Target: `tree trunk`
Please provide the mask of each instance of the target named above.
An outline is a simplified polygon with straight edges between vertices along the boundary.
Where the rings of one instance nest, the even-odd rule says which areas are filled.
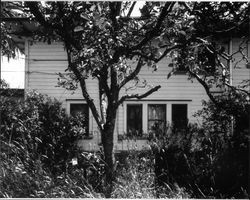
[[[113,142],[114,134],[115,120],[116,116],[115,113],[113,117],[112,115],[112,120],[107,122],[104,126],[104,130],[102,132],[102,141],[104,152],[105,166],[106,182],[106,186],[105,197],[110,199],[113,188],[114,172],[114,155],[113,148],[114,144]]]

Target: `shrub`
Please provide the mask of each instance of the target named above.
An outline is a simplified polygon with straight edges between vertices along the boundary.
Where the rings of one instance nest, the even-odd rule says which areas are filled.
[[[82,133],[80,116],[77,118],[68,117],[58,101],[49,98],[34,92],[27,94],[26,101],[1,97],[0,105],[1,123],[1,150],[0,157],[1,161],[0,182],[1,190],[0,197],[93,197],[99,197],[88,183],[83,169],[76,169],[70,170],[69,161],[79,153],[75,142],[85,133]]]
[[[24,149],[27,155],[20,155],[20,157],[25,156],[27,162],[27,156],[32,160],[40,158],[45,167],[49,168],[52,173],[56,175],[65,172],[68,162],[76,155],[77,151],[76,142],[83,134],[81,131],[81,122],[80,118],[68,117],[64,109],[62,109],[61,104],[57,100],[53,100],[36,92],[28,93],[25,101],[17,101],[6,98],[1,98],[1,122],[2,126],[1,128],[3,145],[6,143],[11,143],[20,148]]]
[[[248,144],[247,133],[242,126],[241,119],[250,114],[246,112],[247,105],[245,101],[245,96],[233,91],[229,94],[217,97],[220,106],[216,108],[212,102],[204,102],[204,108],[196,114],[202,118],[204,123],[200,126],[191,123],[185,130],[175,132],[171,130],[163,140],[157,140],[151,141],[154,150],[155,162],[155,167],[158,184],[163,185],[176,183],[181,187],[188,189],[194,198],[245,198],[250,194],[247,194],[248,180]],[[234,130],[232,133],[232,118],[234,118]]]

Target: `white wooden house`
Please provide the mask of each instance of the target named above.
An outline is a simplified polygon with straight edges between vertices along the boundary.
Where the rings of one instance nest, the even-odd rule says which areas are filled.
[[[199,119],[192,117],[195,112],[202,108],[202,100],[207,100],[208,98],[204,89],[196,80],[191,81],[187,79],[187,75],[183,74],[177,74],[167,79],[167,75],[171,69],[168,65],[171,60],[164,59],[158,65],[158,70],[156,71],[146,67],[142,69],[140,76],[141,80],[146,79],[149,84],[154,85],[161,85],[161,89],[144,99],[139,101],[135,100],[126,101],[119,107],[117,115],[115,131],[115,150],[124,150],[134,148],[141,149],[148,146],[147,141],[144,136],[140,136],[135,140],[131,140],[121,139],[124,134],[128,133],[130,128],[135,128],[146,134],[153,128],[154,121],[158,120],[162,122],[174,122],[178,123],[178,120],[188,120],[193,123],[198,122]],[[87,129],[90,137],[80,140],[79,145],[86,150],[98,150],[101,137],[94,119],[91,112],[82,96],[80,88],[73,93],[61,87],[57,87],[58,77],[59,72],[63,73],[67,66],[67,57],[64,49],[62,43],[53,43],[49,45],[46,43],[33,42],[26,40],[25,47],[25,54],[26,58],[25,69],[25,91],[36,90],[42,94],[46,94],[59,100],[66,109],[69,114],[80,110],[88,115],[87,122]],[[246,62],[242,61],[238,63],[237,68],[234,68],[234,64],[243,56],[236,54],[234,63],[230,63],[231,69],[231,85],[237,85],[244,79],[249,79],[250,75],[250,69],[246,67]],[[87,82],[88,91],[94,100],[98,101],[98,85],[97,81],[90,78]],[[224,45],[229,52],[233,52],[239,47],[240,39],[234,38]],[[250,57],[250,44],[245,50],[246,54]],[[142,93],[146,89],[137,88],[135,92]]]

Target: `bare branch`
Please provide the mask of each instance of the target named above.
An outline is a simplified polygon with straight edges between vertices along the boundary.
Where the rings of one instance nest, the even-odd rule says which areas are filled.
[[[211,93],[209,87],[205,81],[195,73],[193,72],[189,69],[188,70],[188,71],[192,76],[196,78],[196,79],[204,88],[208,96],[212,102],[216,105],[218,105],[217,101],[216,100],[212,94]]]
[[[225,83],[225,85],[232,89],[236,91],[239,91],[244,93],[249,96],[250,96],[250,92],[247,91],[243,89],[239,88],[238,88],[227,83]]]
[[[131,6],[127,15],[128,19],[130,17],[135,5],[137,2],[138,1],[134,1]]]
[[[169,48],[166,48],[161,56],[155,60],[156,63],[160,61],[162,59],[170,52],[175,49],[179,48],[183,46],[185,46],[185,44],[179,45],[181,44],[176,44],[178,45],[175,45]]]
[[[135,50],[140,49],[149,41],[159,34],[160,33],[160,29],[165,18],[171,11],[175,3],[176,2],[166,2],[160,14],[154,27],[155,28],[153,28],[145,34],[145,36],[141,41],[140,43],[135,46],[131,48],[131,50]]]
[[[124,80],[120,83],[119,88],[120,89],[127,83],[131,80],[132,80],[137,76],[141,69],[143,65],[143,62],[141,56],[138,61],[137,65],[133,72],[128,75],[128,76],[124,78]]]
[[[97,76],[96,77],[98,78],[100,85],[100,86],[104,91],[105,93],[109,98],[110,94],[110,89],[107,82],[108,78],[108,73],[106,69],[105,71],[106,67],[104,70],[104,66],[103,69],[99,71]]]
[[[125,100],[130,99],[134,99],[132,98],[136,99],[140,99],[139,100],[144,98],[150,95],[160,89],[162,87],[159,85],[151,89],[145,93],[141,95],[137,94],[134,94],[122,96],[118,102],[118,105],[122,104]]]
[[[165,49],[161,56],[157,58],[158,57],[154,57],[154,55],[151,55],[149,56],[142,53],[140,52],[142,51],[133,51],[131,54],[135,56],[139,56],[147,60],[150,60],[155,62],[156,63],[160,61],[170,52],[175,49],[180,48],[183,46],[185,46],[185,44],[178,44],[176,45],[175,45],[171,47]],[[167,46],[162,46],[159,48],[164,48]]]
[[[90,96],[87,90],[85,79],[78,69],[77,70],[77,65],[72,62],[71,58],[71,54],[70,47],[67,47],[67,55],[68,59],[69,67],[73,72],[77,79],[80,83],[82,94],[91,110],[94,117],[100,130],[104,129],[103,128],[101,121],[101,119],[96,107],[94,103],[94,101]],[[68,46],[67,42],[66,45],[67,46]]]
[[[218,34],[225,33],[235,30],[241,25],[249,20],[250,19],[245,19],[241,21],[237,24],[227,29],[221,30],[215,30],[214,32]]]

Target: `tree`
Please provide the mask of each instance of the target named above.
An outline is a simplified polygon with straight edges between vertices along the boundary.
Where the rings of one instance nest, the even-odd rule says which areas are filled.
[[[22,14],[40,25],[34,33],[34,39],[44,41],[49,43],[56,40],[62,41],[67,52],[68,64],[68,77],[61,76],[62,80],[60,84],[69,89],[76,89],[79,84],[82,94],[91,110],[95,120],[101,133],[106,165],[107,197],[110,197],[114,177],[113,140],[116,115],[117,108],[126,100],[132,98],[141,99],[146,97],[160,89],[160,84],[140,94],[121,95],[120,91],[129,83],[137,79],[142,68],[147,65],[157,70],[157,63],[167,56],[172,58],[173,71],[169,75],[169,77],[181,68],[185,69],[190,77],[198,80],[202,84],[210,98],[217,103],[210,91],[211,84],[215,84],[228,85],[228,67],[222,64],[221,58],[232,59],[231,55],[226,54],[225,50],[213,42],[221,35],[230,35],[246,27],[249,10],[249,3],[209,2],[204,3],[192,2],[146,2],[140,12],[140,16],[136,17],[130,16],[137,2],[26,2],[14,6],[21,7]],[[85,81],[90,77],[99,81],[99,102],[95,102],[89,94]],[[134,66],[129,64],[129,60],[137,61]],[[243,51],[239,50],[243,56]],[[106,102],[107,107],[103,106]]]
[[[21,36],[22,34],[17,31],[16,29],[21,22],[23,18],[23,14],[22,12],[18,12],[16,11],[22,9],[22,5],[21,2],[1,2],[0,7],[1,14],[0,15],[0,20],[1,24],[0,31],[0,43],[1,55],[6,56],[7,56],[8,59],[15,58],[18,54],[20,50],[20,46],[19,46],[17,37]]]

